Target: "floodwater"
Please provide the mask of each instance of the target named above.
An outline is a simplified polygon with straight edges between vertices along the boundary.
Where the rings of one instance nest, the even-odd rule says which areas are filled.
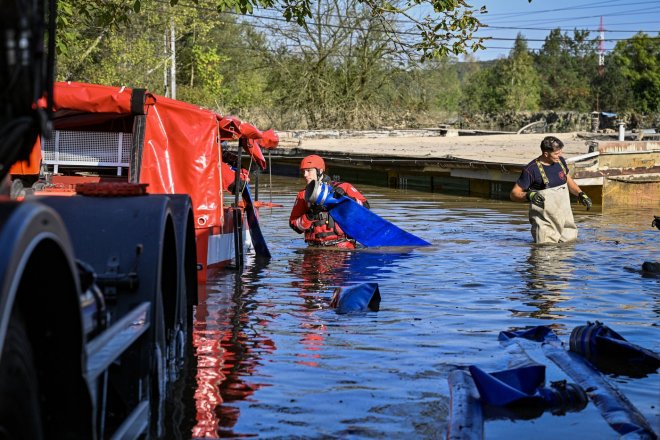
[[[296,192],[304,186],[302,179],[273,178],[272,202],[284,206],[260,209],[261,226],[273,257],[268,265],[258,267],[249,260],[242,275],[230,270],[209,280],[196,311],[195,342],[198,366],[195,375],[195,408],[190,410],[191,438],[445,438],[448,420],[449,398],[448,373],[455,368],[476,365],[487,371],[507,369],[507,354],[497,341],[499,332],[540,325],[551,326],[566,343],[573,327],[599,320],[636,344],[660,353],[660,279],[640,274],[643,261],[659,261],[660,231],[651,228],[652,210],[623,210],[611,213],[585,212],[583,206],[573,205],[580,236],[576,244],[541,246],[532,245],[525,205],[512,202],[361,186],[375,213],[432,243],[431,247],[408,250],[345,252],[307,249],[302,238],[288,227],[288,219]],[[487,420],[484,427],[486,439],[618,438],[591,402],[582,412],[555,415],[548,412],[532,420]],[[647,419],[656,431],[660,431],[660,376],[656,373],[644,377],[608,376]],[[377,281],[382,299],[378,313],[338,314],[328,306],[334,287]],[[260,189],[260,201],[270,201],[269,189]]]

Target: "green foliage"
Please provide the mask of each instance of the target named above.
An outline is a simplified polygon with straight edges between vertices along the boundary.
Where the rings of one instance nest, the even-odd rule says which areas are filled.
[[[523,36],[519,35],[509,56],[481,64],[468,56],[463,64],[448,56],[434,58],[429,55],[459,54],[466,44],[481,44],[469,38],[469,15],[461,1],[433,1],[443,19],[433,21],[436,37],[429,35],[426,40],[405,41],[401,20],[412,3],[425,5],[427,0],[394,3],[356,0],[285,1],[201,0],[186,4],[159,0],[114,0],[99,2],[64,0],[59,1],[57,79],[146,88],[157,94],[169,94],[172,59],[170,39],[175,34],[177,98],[245,119],[263,127],[288,128],[374,128],[384,126],[406,127],[443,122],[441,118],[457,114],[550,110],[633,112],[652,113],[660,108],[660,40],[641,34],[620,43],[606,59],[604,75],[597,75],[597,43],[584,30],[563,35],[559,29],[550,32],[539,54],[531,54]],[[280,12],[292,22],[271,20],[243,22],[233,14],[222,13],[217,10],[236,10],[246,13],[266,4],[282,7]],[[296,21],[306,17],[303,27]],[[454,35],[462,34],[462,44]],[[427,61],[418,64],[419,56]]]
[[[502,64],[501,72],[498,76],[502,79],[502,84],[500,89],[505,94],[504,103],[504,110],[519,111],[533,111],[538,110],[540,98],[540,87],[538,75],[533,65],[533,60],[528,50],[526,42],[521,34],[518,34],[510,55],[506,62]]]
[[[481,69],[474,71],[466,77],[463,89],[463,98],[461,104],[462,113],[466,114],[481,113],[490,113],[502,111],[505,105],[506,95],[502,76],[499,74],[506,69],[506,59],[501,59],[496,61],[486,68]]]
[[[560,29],[554,29],[546,38],[542,49],[535,59],[535,64],[541,80],[541,107],[545,109],[564,110],[569,110],[585,112],[590,111],[594,108],[594,99],[591,84],[597,73],[597,40],[589,39],[589,32],[575,30],[573,37],[561,33]]]
[[[660,36],[654,38],[640,32],[630,40],[618,42],[611,57],[612,62],[617,66],[622,76],[631,87],[637,110],[644,113],[660,112]]]

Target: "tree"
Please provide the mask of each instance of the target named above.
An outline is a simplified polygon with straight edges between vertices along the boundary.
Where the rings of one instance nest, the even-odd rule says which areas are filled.
[[[478,15],[488,12],[485,7],[473,8],[464,0],[405,0],[400,2],[379,0],[358,0],[362,6],[370,11],[371,15],[379,19],[387,37],[401,50],[418,53],[422,60],[454,54],[473,52],[484,48],[483,44],[484,38],[474,36],[481,26]],[[58,48],[61,54],[73,45],[77,35],[68,25],[71,18],[75,16],[84,20],[95,21],[104,29],[109,25],[115,25],[129,21],[130,10],[139,13],[152,0],[112,0],[101,2],[87,2],[83,0],[59,0],[60,15],[64,10],[64,14],[59,20]],[[312,24],[313,12],[313,2],[309,0],[214,0],[215,8],[218,12],[233,11],[243,14],[254,14],[255,9],[276,9],[287,21],[294,22],[303,27]],[[408,29],[403,33],[391,23],[397,20],[405,21]],[[169,0],[172,6],[178,5],[179,0]],[[193,0],[196,5],[203,0]]]
[[[302,115],[308,128],[354,126],[369,126],[372,116],[378,113],[383,96],[392,92],[388,78],[389,60],[397,59],[399,55],[391,42],[383,38],[382,23],[357,1],[319,0],[315,6],[311,23],[304,27],[294,26],[272,26],[270,30],[278,47],[270,53],[263,53],[271,66],[270,87],[277,95],[276,102],[286,113]]]
[[[461,104],[461,112],[466,115],[478,113],[492,113],[502,111],[505,105],[505,100],[506,96],[503,78],[501,74],[504,70],[508,59],[501,58],[492,62],[481,68],[474,70],[468,74],[465,79]]]
[[[595,108],[595,98],[592,93],[591,84],[597,73],[597,40],[589,39],[589,31],[574,30],[573,37],[561,33],[560,29],[553,29],[546,38],[543,46],[534,61],[541,80],[541,99],[540,104],[542,108],[556,110],[589,111]]]
[[[503,63],[502,76],[503,80],[502,89],[505,94],[504,101],[504,109],[514,111],[537,110],[539,105],[540,97],[540,87],[538,75],[533,64],[533,59],[528,49],[527,43],[522,34],[518,34],[508,59]]]
[[[424,85],[419,90],[428,90],[429,98],[429,106],[440,111],[454,114],[459,110],[462,97],[461,84],[459,77],[458,65],[456,59],[447,57],[439,60],[433,60],[425,65],[420,66],[421,74],[420,82]]]
[[[617,67],[623,77],[628,81],[634,97],[636,110],[646,114],[660,112],[660,37],[650,37],[644,33],[638,33],[631,39],[618,42],[610,58]]]

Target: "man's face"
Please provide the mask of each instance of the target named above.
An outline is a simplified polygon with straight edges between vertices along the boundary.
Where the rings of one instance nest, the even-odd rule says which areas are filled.
[[[304,169],[303,170],[303,175],[307,183],[309,183],[314,180],[317,180],[317,172],[315,168],[306,168]]]
[[[545,152],[544,154],[548,159],[549,160],[554,163],[558,163],[560,162],[560,158],[562,155],[562,149],[560,149],[553,152]]]

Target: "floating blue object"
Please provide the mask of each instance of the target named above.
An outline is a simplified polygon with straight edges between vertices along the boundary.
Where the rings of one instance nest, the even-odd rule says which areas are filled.
[[[398,227],[357,203],[349,197],[336,195],[332,186],[316,181],[311,181],[306,188],[305,198],[312,203],[325,206],[333,218],[350,237],[367,247],[390,246],[429,246],[430,243]]]
[[[330,305],[336,308],[337,313],[343,313],[371,311],[378,311],[381,299],[378,283],[365,283],[352,286],[335,289]]]
[[[544,409],[548,409],[555,413],[562,413],[568,411],[580,411],[585,407],[588,401],[587,395],[580,386],[564,381],[551,382],[550,387],[544,387],[546,366],[537,363],[498,372],[488,373],[475,366],[470,366],[469,370],[481,397],[482,403],[495,406],[527,406],[537,407],[540,411],[536,416],[540,415]]]
[[[242,195],[245,205],[246,215],[252,241],[257,257],[265,259],[270,259],[271,255],[260,227],[258,219],[251,196],[248,185],[246,183],[244,190],[242,191]]]
[[[498,406],[503,406],[518,402],[522,400],[542,400],[542,396],[536,390],[545,382],[545,365],[535,364],[503,371],[488,373],[475,366],[470,366],[469,370],[480,394],[483,403]]]
[[[537,326],[525,330],[513,331],[501,331],[497,339],[500,341],[507,341],[512,339],[518,337],[538,342],[545,342],[554,341],[559,342],[559,340],[551,328],[544,326]]]
[[[599,368],[604,364],[605,370],[610,370],[617,365],[621,367],[618,374],[626,374],[626,368],[630,368],[633,375],[641,370],[656,371],[660,366],[660,355],[649,350],[629,342],[616,332],[596,320],[595,324],[588,321],[587,325],[574,328],[570,336],[569,345],[571,351],[578,353],[590,360],[594,361]]]

